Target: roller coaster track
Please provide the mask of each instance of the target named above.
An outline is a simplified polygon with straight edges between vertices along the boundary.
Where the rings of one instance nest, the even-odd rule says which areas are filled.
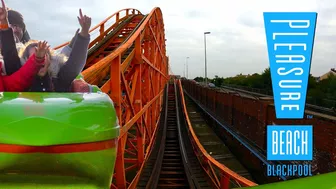
[[[159,125],[160,127],[160,133],[157,137],[157,141],[152,151],[144,169],[141,174],[141,178],[138,184],[139,189],[144,188],[148,189],[155,188],[212,188],[210,184],[207,182],[206,177],[192,149],[187,132],[183,132],[186,128],[181,124],[180,115],[181,117],[180,111],[178,89],[175,83],[169,85],[166,101],[164,105],[163,123]]]

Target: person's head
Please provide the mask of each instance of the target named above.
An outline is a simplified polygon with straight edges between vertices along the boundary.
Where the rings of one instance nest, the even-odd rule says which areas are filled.
[[[71,90],[72,92],[81,93],[87,93],[92,92],[92,90],[90,84],[86,83],[84,80],[80,79],[76,79],[72,82],[71,86]]]
[[[21,58],[21,63],[24,64],[36,51],[37,45],[38,47],[38,42],[36,41],[30,41],[30,43],[26,44],[26,47],[22,49],[22,52],[18,54]],[[45,59],[45,63],[44,65],[39,71],[37,75],[41,77],[45,76],[47,74],[48,70],[48,69],[50,65],[51,60],[50,59],[51,55],[50,50],[46,55]]]
[[[45,58],[45,62],[44,66],[40,69],[37,75],[41,77],[45,76],[47,73],[52,77],[57,77],[59,70],[60,66],[57,64],[61,64],[65,62],[67,57],[59,53],[56,53],[54,50],[50,49],[47,53]],[[21,59],[21,64],[23,65],[29,58],[31,56],[36,52],[36,48],[38,44],[38,41],[34,40],[30,40],[29,42],[25,44],[23,48],[20,49],[19,54],[19,55]]]
[[[15,37],[17,41],[17,42],[22,41],[23,41],[23,37],[25,32],[26,32],[26,28],[22,14],[14,10],[8,10],[8,19],[10,26],[13,30]]]

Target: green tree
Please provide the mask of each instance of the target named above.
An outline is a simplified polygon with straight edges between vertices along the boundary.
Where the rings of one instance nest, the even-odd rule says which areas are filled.
[[[309,75],[308,84],[308,89],[313,89],[317,87],[317,82],[316,78],[312,76],[312,74]]]
[[[215,77],[212,81],[215,85],[215,86],[219,87],[222,86],[223,82],[224,82],[224,78],[222,77],[218,77],[218,75],[215,75]]]
[[[203,82],[204,80],[204,78],[202,77],[196,77],[194,80],[197,82]]]
[[[265,69],[261,75],[262,79],[263,87],[265,90],[272,90],[272,86],[271,75],[270,69],[269,67]]]

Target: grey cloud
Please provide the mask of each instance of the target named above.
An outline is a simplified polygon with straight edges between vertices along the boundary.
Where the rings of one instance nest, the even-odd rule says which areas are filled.
[[[43,40],[47,40],[52,46],[58,45],[70,40],[75,32],[77,28],[80,28],[77,18],[79,14],[79,8],[82,8],[84,14],[91,16],[93,21],[92,26],[96,25],[109,15],[96,14],[98,13],[94,7],[99,7],[99,2],[95,1],[94,2],[86,0],[74,0],[70,1],[66,0],[50,1],[46,1],[41,4],[41,1],[31,0],[24,0],[24,4],[22,0],[13,0],[6,2],[7,6],[16,10],[17,10],[23,14],[28,30],[30,34],[33,39]]]
[[[247,12],[238,17],[238,23],[248,27],[255,28],[262,28],[264,27],[263,18],[263,13],[259,13],[261,14],[257,16],[255,14],[251,14],[251,12]]]
[[[215,30],[207,39],[207,52],[208,76],[213,77],[214,75],[225,76],[233,76],[241,72],[248,74],[249,73],[261,72],[264,68],[268,66],[267,52],[265,47],[251,43],[240,38],[240,33],[224,29],[222,30]],[[175,48],[169,48],[168,51],[170,58],[172,67],[179,71],[175,73],[178,74],[183,75],[184,69],[184,65],[186,61],[186,56],[190,56],[189,63],[189,78],[193,78],[197,76],[204,76],[205,59],[204,58],[204,46],[203,33],[199,33],[197,36],[183,32],[175,32],[169,31],[169,36],[168,40],[169,46]],[[189,36],[188,39],[184,37]],[[174,39],[176,40],[169,40]]]
[[[204,17],[206,15],[202,12],[200,11],[202,10],[193,10],[186,12],[186,15],[185,13],[186,17],[187,17],[195,19]]]

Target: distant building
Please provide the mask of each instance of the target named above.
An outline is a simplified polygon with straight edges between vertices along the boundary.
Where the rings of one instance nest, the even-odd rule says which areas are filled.
[[[330,69],[330,71],[326,73],[319,77],[319,81],[326,79],[331,75],[332,75],[336,76],[336,72],[335,68],[331,68],[333,69]]]

